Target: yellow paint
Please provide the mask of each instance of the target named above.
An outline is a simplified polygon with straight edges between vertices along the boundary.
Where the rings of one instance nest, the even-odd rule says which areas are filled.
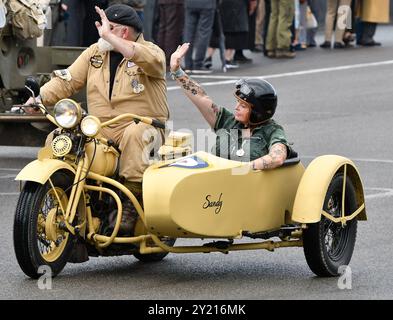
[[[67,170],[75,174],[75,171],[73,167],[67,163],[59,160],[53,159],[44,159],[38,160],[33,161],[24,167],[14,180],[21,181],[33,181],[42,184],[46,183],[50,176],[55,172],[62,169]]]
[[[160,163],[149,167],[144,174],[143,187],[144,206],[146,219],[146,225],[149,232],[159,236],[182,237],[213,237],[235,238],[241,235],[242,230],[252,232],[266,231],[280,228],[285,222],[286,213],[291,214],[297,187],[305,168],[300,163],[295,165],[266,171],[255,171],[249,170],[249,164],[219,158],[205,152],[198,152],[191,156],[196,156],[208,163],[207,168],[191,169],[164,166]],[[180,161],[185,158],[181,158],[171,163]]]
[[[334,175],[340,170],[344,170],[344,166],[346,166],[346,171],[354,185],[356,192],[357,202],[359,206],[365,203],[362,183],[357,169],[351,160],[344,157],[333,155],[327,155],[318,157],[311,162],[304,173],[297,191],[293,209],[292,220],[301,223],[315,223],[320,221],[322,212],[322,208],[328,187]],[[358,212],[358,220],[367,220],[365,206],[362,211]]]

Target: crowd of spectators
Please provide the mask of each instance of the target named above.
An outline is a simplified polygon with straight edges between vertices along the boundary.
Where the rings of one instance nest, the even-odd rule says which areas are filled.
[[[378,46],[382,44],[374,40],[377,24],[389,22],[389,0],[209,0],[63,0],[62,3],[70,18],[74,17],[74,21],[66,23],[66,28],[82,29],[83,33],[66,30],[69,39],[61,39],[68,45],[88,46],[97,41],[98,36],[94,23],[98,19],[94,9],[95,4],[104,9],[114,3],[123,3],[134,7],[144,22],[144,31],[145,39],[155,41],[165,52],[168,65],[170,56],[180,43],[189,42],[191,47],[185,58],[185,70],[196,73],[208,73],[213,70],[212,57],[217,48],[220,53],[221,63],[220,68],[224,71],[238,67],[245,63],[251,63],[253,60],[243,54],[246,49],[263,54],[268,58],[294,59],[299,52],[318,45],[325,49],[344,49],[355,46]],[[318,44],[315,40],[316,30],[324,30],[324,41]]]

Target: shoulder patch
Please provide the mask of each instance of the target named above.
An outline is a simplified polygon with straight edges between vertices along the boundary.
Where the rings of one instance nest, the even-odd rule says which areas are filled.
[[[70,71],[67,69],[63,69],[61,70],[57,70],[53,71],[52,76],[53,77],[58,77],[62,79],[63,80],[67,81],[71,81],[72,79],[72,77]]]

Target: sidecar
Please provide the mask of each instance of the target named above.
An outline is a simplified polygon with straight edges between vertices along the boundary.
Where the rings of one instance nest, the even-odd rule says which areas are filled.
[[[336,276],[340,266],[349,264],[355,244],[357,220],[366,220],[365,202],[362,184],[358,170],[352,161],[341,156],[329,155],[317,157],[305,168],[296,154],[286,161],[282,167],[273,170],[259,171],[250,170],[249,164],[224,159],[204,152],[198,152],[178,159],[156,164],[148,168],[144,175],[143,186],[143,196],[146,232],[152,234],[154,242],[161,248],[142,248],[143,253],[166,251],[178,253],[195,252],[228,252],[234,250],[264,249],[273,250],[280,247],[303,247],[308,264],[314,273],[321,276]],[[170,247],[158,241],[161,236],[176,238],[189,238],[214,239],[200,246]],[[258,243],[235,243],[236,239],[246,238],[271,240]],[[275,237],[279,237],[280,241],[271,241]],[[226,241],[216,241],[217,237]]]

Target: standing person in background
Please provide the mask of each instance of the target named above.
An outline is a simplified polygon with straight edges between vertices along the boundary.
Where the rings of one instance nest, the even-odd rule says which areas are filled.
[[[255,46],[255,42],[256,22],[256,18],[257,0],[248,0],[248,34],[248,45],[246,49],[253,50]],[[240,63],[251,63],[252,59],[246,57],[243,53],[243,49],[236,49],[234,57],[234,61]]]
[[[342,26],[343,18],[344,15],[350,16],[350,10],[343,10],[342,5],[350,8],[351,0],[327,0],[327,8],[325,22],[325,41],[319,46],[326,49],[326,48],[330,49],[331,47],[333,31],[335,20],[336,22],[335,26],[334,43],[334,48],[337,49],[345,48],[345,45],[343,41],[344,31],[345,33],[345,27]],[[347,16],[344,20],[345,21],[349,20]]]
[[[256,13],[256,18],[255,39],[255,45],[253,50],[251,51],[258,52],[263,52],[264,40],[263,41],[264,35],[265,14],[265,0],[258,0],[257,8]]]
[[[266,43],[267,36],[270,19],[271,11],[271,0],[264,0],[265,4],[265,19],[263,29],[263,41],[264,45],[263,48],[264,56],[267,56]]]
[[[313,48],[312,47],[317,47],[317,44],[315,40],[315,36],[317,32],[318,28],[318,25],[321,24],[323,18],[323,14],[325,6],[325,2],[321,3],[323,1],[321,0],[307,0],[308,5],[318,24],[316,27],[311,28],[307,28],[307,47]]]
[[[185,10],[185,19],[184,38],[184,42],[190,43],[190,48],[185,57],[185,69],[198,73],[211,72],[211,70],[206,69],[203,64],[205,57],[207,48],[208,48],[213,27],[214,17],[216,6],[216,1],[210,0],[184,0]],[[193,59],[194,50],[195,52],[195,58]]]
[[[144,17],[143,24],[144,36],[145,40],[155,42],[157,42],[158,26],[159,22],[158,1],[159,0],[148,0],[144,8]]]
[[[364,46],[380,46],[382,43],[374,41],[374,37],[378,23],[389,23],[390,19],[389,15],[390,11],[390,5],[389,0],[381,0],[377,1],[365,0],[359,0],[358,9],[358,15],[361,20],[360,24],[358,40],[358,44]]]
[[[95,5],[101,8],[106,9],[108,5],[108,0],[83,0],[85,11],[85,17],[83,20],[83,38],[82,47],[88,47],[99,40],[99,35],[97,29],[95,25],[95,21],[99,21],[100,17],[95,11]]]
[[[237,63],[232,60],[234,60],[235,50],[248,49],[248,39],[249,25],[248,21],[249,13],[249,0],[222,0],[221,2],[220,9],[225,39],[226,54],[225,52],[226,65],[228,69],[238,67]]]
[[[290,51],[291,39],[291,33],[290,29],[292,25],[294,17],[295,11],[295,5],[294,0],[271,0],[271,12],[268,31],[266,42],[267,56],[271,58],[293,58],[296,56],[295,52]]]
[[[183,32],[184,24],[184,0],[158,0],[159,20],[159,25],[157,39],[157,44],[164,50],[166,58],[166,64],[168,68],[170,59],[171,54],[177,49],[178,45],[182,43]]]
[[[131,6],[137,13],[142,22],[143,22],[144,18],[144,13],[143,11],[146,4],[146,0],[109,0],[109,6],[115,4],[125,4]]]

